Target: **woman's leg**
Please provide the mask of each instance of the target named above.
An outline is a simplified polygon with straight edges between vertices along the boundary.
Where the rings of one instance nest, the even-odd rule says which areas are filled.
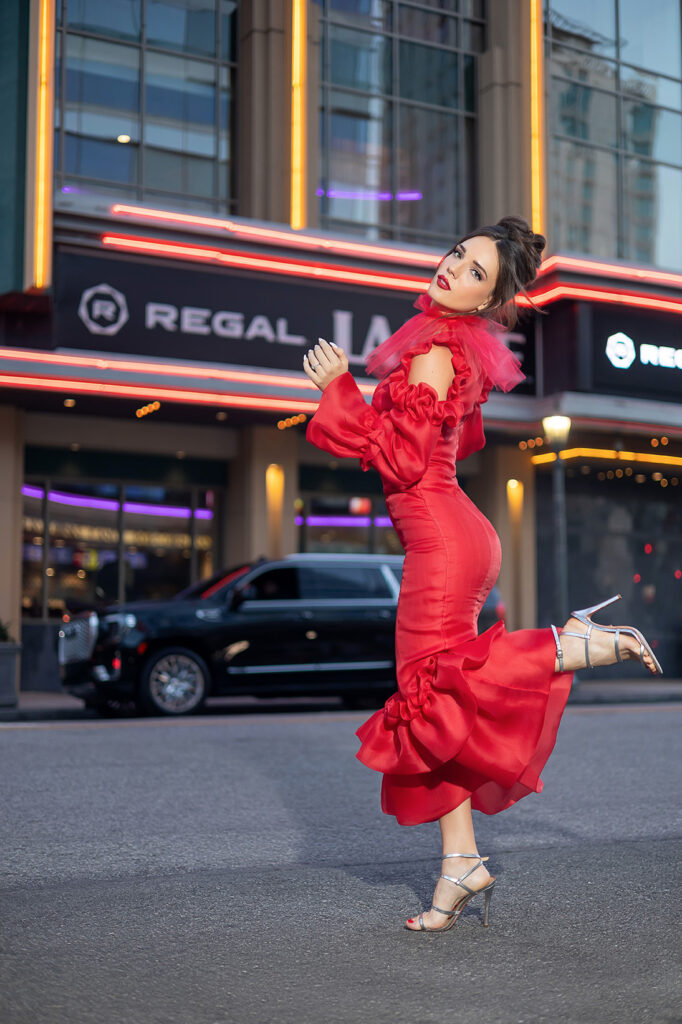
[[[455,809],[442,817],[439,821],[441,832],[443,854],[450,853],[478,854],[474,832],[471,808],[471,800],[467,799]],[[467,895],[466,890],[439,877],[433,897],[433,904],[449,911],[463,896]],[[475,861],[469,858],[449,858],[442,860],[441,872],[455,878],[460,877],[474,865]],[[485,866],[480,866],[466,878],[466,886],[477,891],[486,884],[490,876]],[[444,926],[449,920],[445,915],[434,910],[430,910],[422,915],[426,927],[437,928]],[[408,928],[419,930],[420,926],[417,918],[410,918],[407,923]]]

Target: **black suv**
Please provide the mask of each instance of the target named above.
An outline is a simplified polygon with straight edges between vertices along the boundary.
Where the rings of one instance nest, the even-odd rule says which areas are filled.
[[[59,632],[58,653],[63,685],[70,692],[103,711],[131,701],[150,714],[184,715],[198,709],[206,697],[225,695],[351,695],[374,690],[387,695],[395,690],[395,615],[404,555],[295,554],[276,561],[263,559],[219,573],[164,602],[140,601],[66,618]]]
[[[279,696],[284,695],[335,695],[351,700],[371,694],[383,699],[395,690],[395,619],[404,555],[293,554],[277,561],[263,559],[221,572],[164,602],[142,601],[66,617],[59,632],[58,653],[63,685],[68,691],[104,713],[131,703],[150,714],[184,715],[197,710],[207,697],[229,695]],[[480,615],[479,627],[482,631],[504,616],[504,604],[494,587]]]

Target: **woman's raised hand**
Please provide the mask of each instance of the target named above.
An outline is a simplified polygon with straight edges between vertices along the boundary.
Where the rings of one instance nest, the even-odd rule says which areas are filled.
[[[322,392],[333,379],[348,371],[348,359],[345,352],[334,343],[330,343],[319,337],[318,343],[303,356],[303,371]]]

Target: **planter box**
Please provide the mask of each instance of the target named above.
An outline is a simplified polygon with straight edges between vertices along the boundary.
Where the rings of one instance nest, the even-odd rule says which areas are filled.
[[[0,642],[0,707],[16,707],[18,702],[18,686],[21,644]]]

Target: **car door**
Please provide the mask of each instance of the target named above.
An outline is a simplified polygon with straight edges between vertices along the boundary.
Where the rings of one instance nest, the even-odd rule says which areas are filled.
[[[395,675],[394,637],[397,590],[395,579],[379,562],[350,563],[330,561],[300,566],[299,575],[303,614],[307,617],[309,632],[317,651],[319,692],[354,690],[393,682]]]
[[[315,670],[316,654],[305,637],[307,623],[302,616],[298,570],[295,566],[267,566],[249,575],[243,583],[235,588],[236,596],[230,609],[229,641],[222,652],[227,688],[225,692],[254,692],[254,683],[257,689],[289,690],[298,686],[299,680]]]

